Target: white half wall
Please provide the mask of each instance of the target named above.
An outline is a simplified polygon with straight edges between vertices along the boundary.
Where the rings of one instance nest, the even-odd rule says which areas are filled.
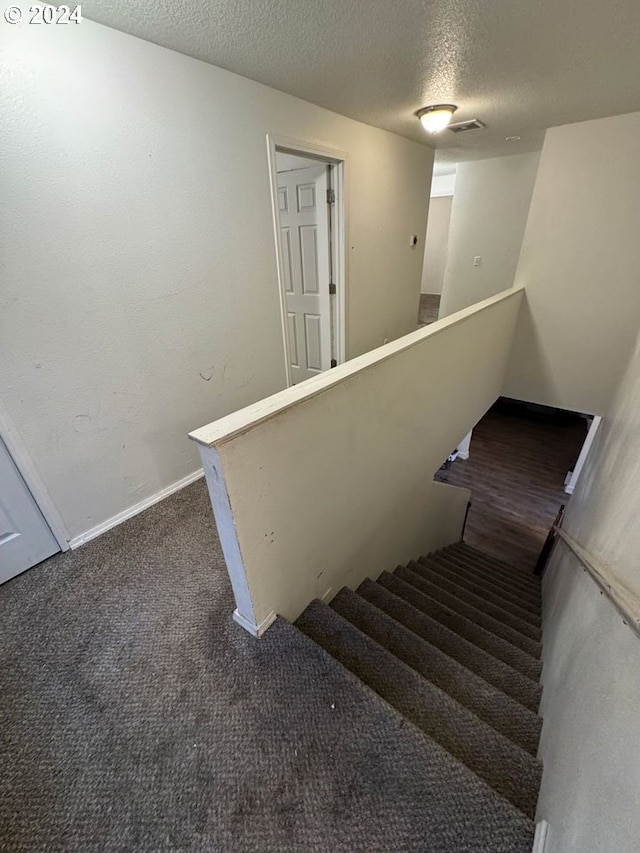
[[[522,313],[504,393],[512,397],[576,411],[603,414],[622,375],[637,333],[640,315],[640,155],[640,112],[552,128],[546,134],[515,282],[526,287],[526,306]]]
[[[522,292],[511,290],[369,353],[191,433],[191,437],[198,442],[236,600],[239,622],[258,635],[277,614],[294,620],[314,597],[332,598],[344,584],[355,588],[362,580],[459,539],[469,492],[439,488],[432,478],[445,458],[500,394]]]
[[[424,253],[421,288],[421,293],[430,294],[440,294],[442,289],[448,242],[452,203],[454,197],[450,196],[431,197],[428,216]]]
[[[185,435],[194,424],[208,422],[283,388],[285,375],[266,144],[267,132],[347,153],[347,355],[354,356],[415,329],[424,242],[410,249],[408,236],[425,234],[433,149],[346,118],[212,66],[85,20],[80,27],[0,26],[2,193],[0,228],[4,236],[0,325],[0,395],[20,439],[74,541],[192,475],[200,466],[198,454]]]
[[[539,152],[535,152],[458,164],[452,210],[440,308],[440,318],[484,299],[513,285],[538,166]],[[479,264],[474,266],[475,257],[481,258]]]

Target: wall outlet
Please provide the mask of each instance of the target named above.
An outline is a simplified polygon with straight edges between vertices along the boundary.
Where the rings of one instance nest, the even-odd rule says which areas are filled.
[[[482,260],[481,256],[474,256],[473,261],[473,266],[478,266],[481,264]]]

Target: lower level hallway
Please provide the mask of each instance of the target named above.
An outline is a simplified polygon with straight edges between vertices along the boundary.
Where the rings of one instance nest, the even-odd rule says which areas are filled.
[[[567,503],[570,496],[563,491],[566,474],[572,470],[587,434],[588,424],[584,417],[562,411],[524,405],[515,401],[501,399],[481,420],[473,431],[469,460],[456,459],[449,469],[441,469],[436,476],[438,480],[471,489],[472,495],[465,535],[467,543],[524,569],[532,569],[560,506]]]

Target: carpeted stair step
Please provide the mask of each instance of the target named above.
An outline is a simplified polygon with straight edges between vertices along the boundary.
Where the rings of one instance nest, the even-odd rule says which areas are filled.
[[[541,726],[540,718],[507,695],[399,623],[361,596],[345,587],[334,598],[329,606],[361,631],[442,690],[494,729],[534,756],[537,751]]]
[[[380,584],[368,579],[357,588],[358,594],[408,629],[469,669],[535,714],[538,710],[542,687],[520,672],[466,639],[440,622],[418,609]]]
[[[540,578],[533,573],[533,567],[527,568],[506,561],[497,556],[476,548],[472,547],[463,541],[459,541],[440,550],[458,554],[474,561],[478,561],[490,569],[500,573],[503,577],[535,592],[539,592],[541,587]]]
[[[430,574],[436,574],[480,601],[484,601],[528,624],[540,631],[541,619],[538,614],[525,609],[520,603],[512,601],[500,595],[488,586],[482,586],[482,576],[469,579],[444,557],[437,555],[429,555],[420,558],[417,562],[427,568]],[[473,599],[465,599],[473,603]],[[455,589],[451,589],[456,594]]]
[[[317,600],[310,604],[297,620],[296,625],[415,725],[436,741],[490,786],[529,817],[534,817],[541,774],[541,764],[532,756],[495,730],[358,629],[328,606]]]
[[[525,569],[517,565],[507,563],[499,558],[481,550],[472,548],[462,541],[441,549],[456,554],[478,564],[488,571],[509,581],[534,592],[540,591],[540,579],[534,575],[532,569]]]
[[[341,833],[340,849],[376,851],[427,850],[442,853],[531,853],[535,824],[408,720],[317,644],[287,621],[278,618],[259,645],[268,661],[278,660],[282,665],[275,670],[283,679],[270,679],[267,697],[282,697],[282,691],[293,691],[294,702],[280,702],[281,718],[275,720],[260,721],[270,729],[265,760],[282,754],[272,748],[274,743],[288,744],[291,761],[288,783],[276,792],[274,810],[288,817],[300,798],[300,790],[316,792],[316,799],[326,798],[324,822],[327,814]],[[282,836],[270,845],[272,833],[262,834],[268,843],[250,849],[281,850],[288,847]],[[292,734],[301,731],[306,735],[301,742],[291,740]],[[311,823],[319,817],[305,814]]]
[[[481,585],[483,589],[488,589],[503,598],[512,602],[534,614],[539,615],[541,611],[541,591],[533,592],[508,581],[485,573],[474,565],[470,558],[462,557],[457,553],[441,550],[431,555],[446,563],[452,570],[464,576],[474,583]]]
[[[506,610],[487,598],[474,594],[458,583],[450,580],[425,558],[425,562],[412,561],[406,566],[412,571],[440,587],[451,594],[513,629],[539,643],[541,636],[541,631],[540,627],[533,625],[514,613],[510,610]]]
[[[535,658],[539,658],[541,653],[541,645],[532,638],[526,636],[517,630],[465,601],[415,571],[410,563],[408,567],[398,567],[394,573],[401,578],[423,592],[498,636],[519,647]]]
[[[415,587],[397,575],[383,572],[376,582],[381,585],[410,604],[410,605],[436,620],[468,641],[522,673],[526,677],[534,681],[538,680],[543,669],[541,661],[518,647],[487,630],[473,621],[463,616]]]
[[[461,540],[447,547],[456,550],[464,551],[475,557],[485,560],[489,565],[498,567],[510,574],[514,574],[528,582],[539,583],[539,578],[533,574],[532,570],[520,567],[494,553],[483,550],[472,546],[466,542]]]
[[[537,590],[521,585],[516,581],[511,581],[500,576],[484,572],[482,568],[478,569],[472,558],[459,552],[453,552],[447,549],[442,549],[427,556],[433,556],[445,560],[454,567],[456,571],[464,571],[479,582],[491,584],[497,593],[507,598],[511,598],[519,605],[538,615],[541,610],[541,589]]]
[[[455,560],[456,563],[464,565],[475,574],[483,577],[495,583],[508,584],[513,589],[520,593],[528,595],[535,605],[541,607],[542,595],[541,587],[530,586],[527,582],[522,583],[512,572],[511,577],[509,577],[475,557],[465,553],[459,552],[436,552],[445,554],[448,559]]]
[[[508,585],[515,595],[526,596],[528,601],[536,608],[536,612],[541,612],[542,604],[542,595],[541,588],[536,590],[521,584],[517,581],[507,579],[476,559],[459,552],[436,552],[437,556],[441,556],[474,575],[477,578],[490,583],[503,586]]]
[[[541,590],[540,579],[534,575],[532,570],[527,571],[507,563],[482,551],[471,548],[463,542],[450,546],[444,550],[464,556],[484,571],[501,577],[535,592]]]

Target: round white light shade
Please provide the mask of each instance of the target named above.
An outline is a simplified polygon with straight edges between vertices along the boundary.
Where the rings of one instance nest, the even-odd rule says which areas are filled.
[[[432,134],[437,134],[446,128],[450,122],[454,112],[458,108],[454,105],[448,104],[441,104],[423,108],[416,113],[424,128],[428,132]]]

